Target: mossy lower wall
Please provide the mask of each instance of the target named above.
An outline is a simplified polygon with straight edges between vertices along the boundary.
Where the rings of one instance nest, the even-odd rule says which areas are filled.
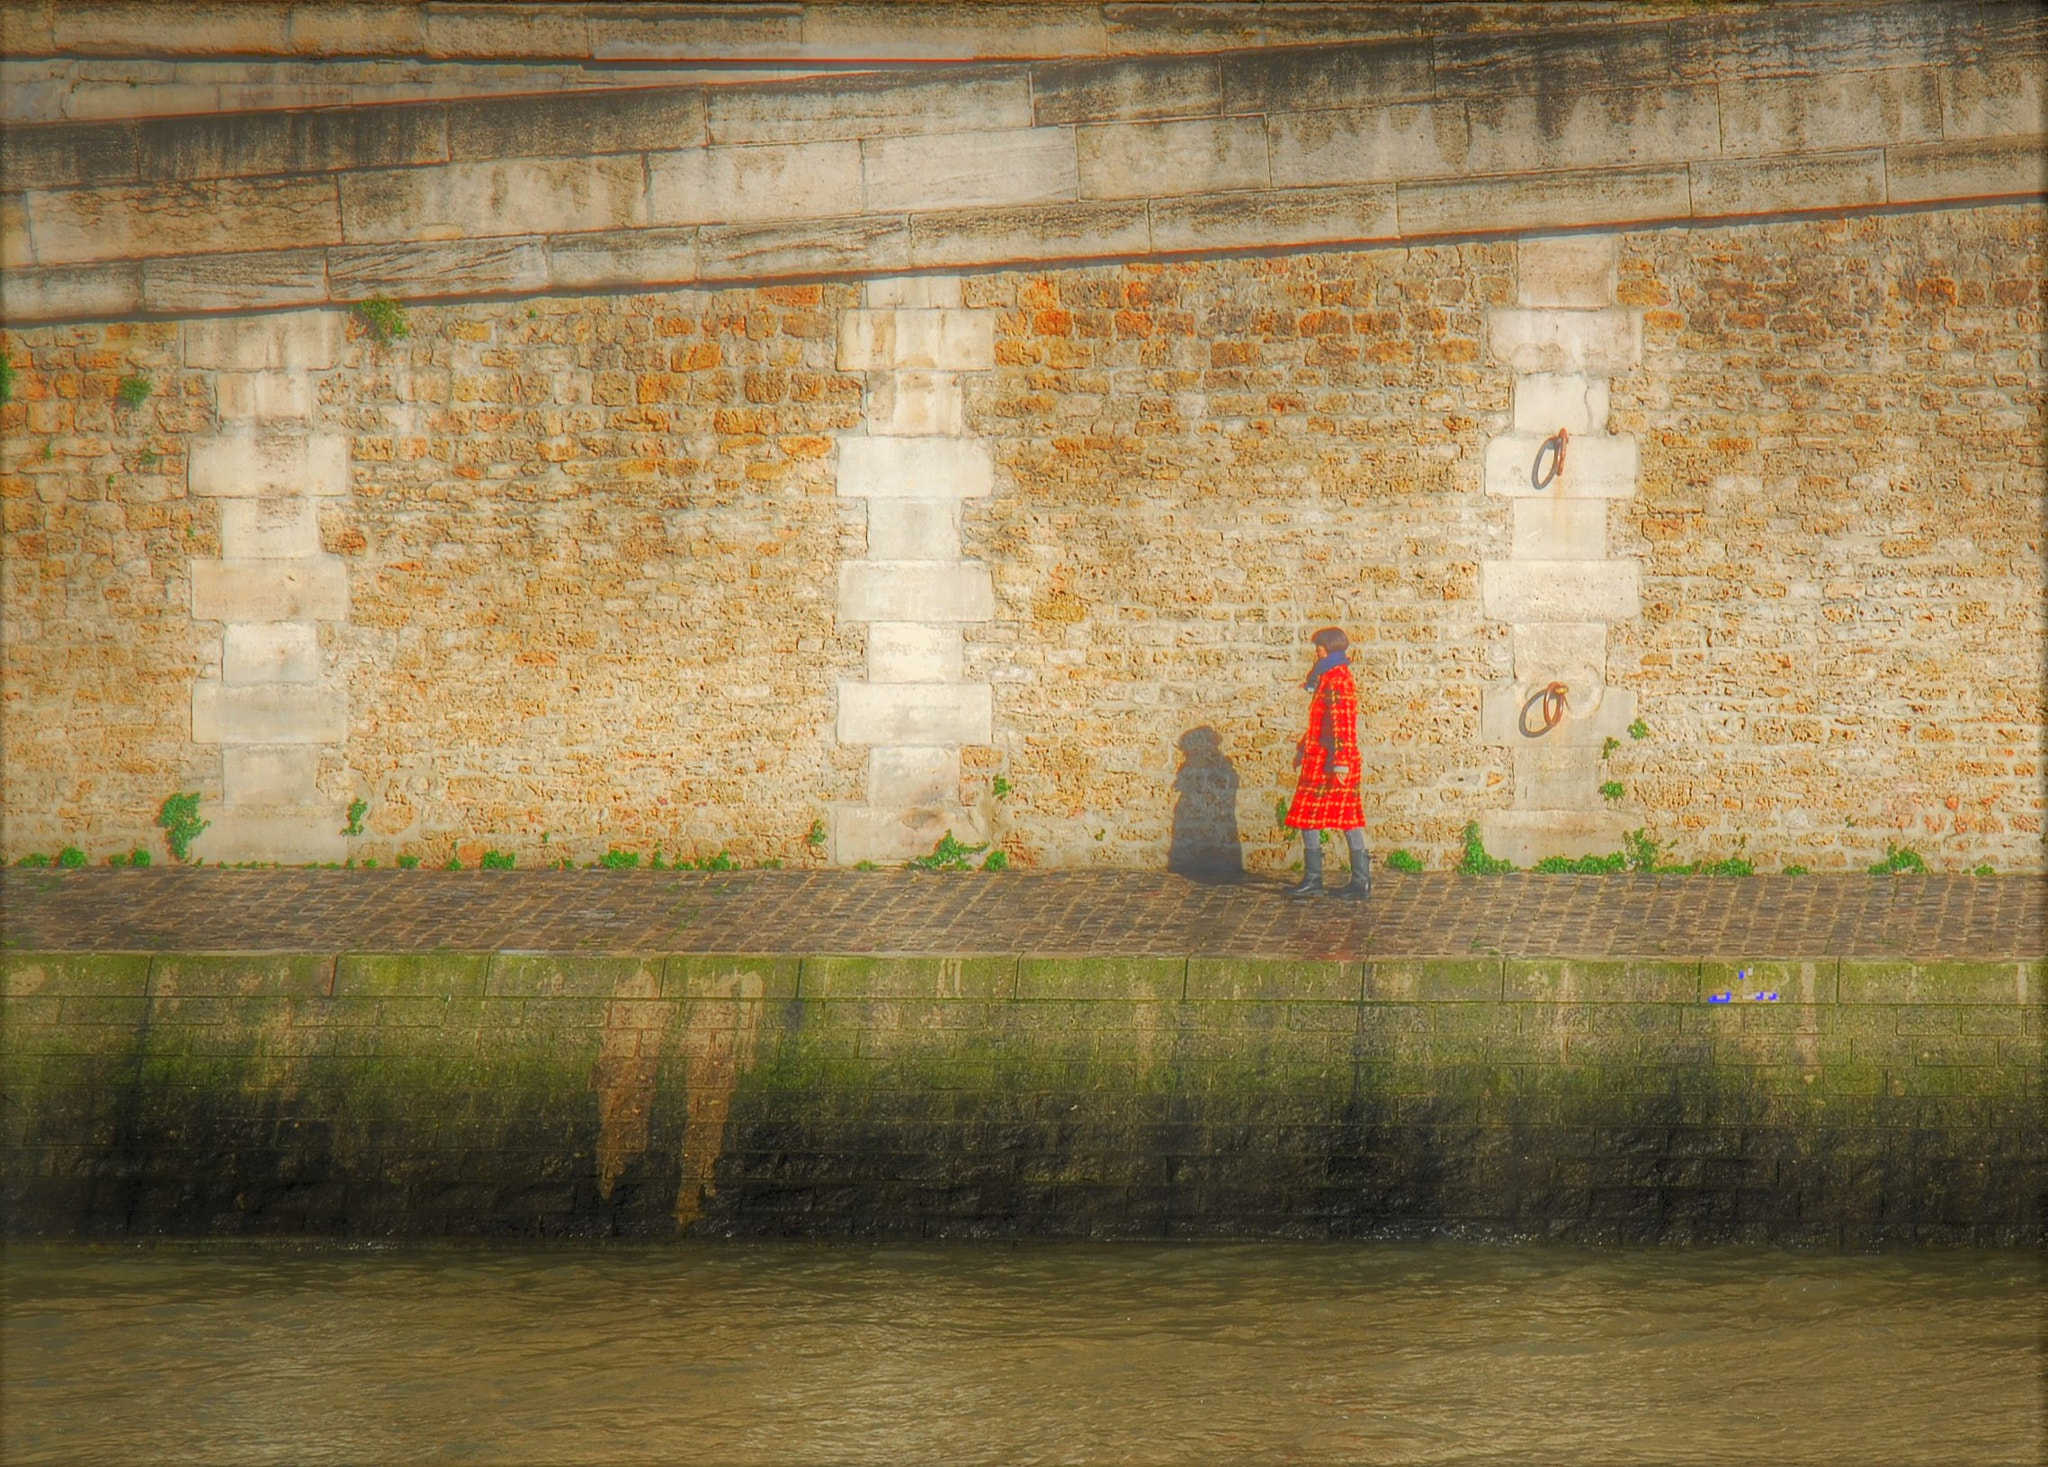
[[[434,955],[5,955],[0,1054],[1,1226],[19,1234],[1264,1236],[1351,1237],[1434,1231],[1603,1239],[2036,1244],[2048,1180],[2042,1105],[2043,962],[1454,960],[1312,962],[1212,959]]]

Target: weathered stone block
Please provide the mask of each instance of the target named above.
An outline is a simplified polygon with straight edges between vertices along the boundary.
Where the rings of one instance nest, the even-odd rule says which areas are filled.
[[[1618,237],[1603,234],[1558,236],[1520,241],[1517,247],[1518,302],[1522,307],[1592,309],[1611,307],[1616,300]]]
[[[707,226],[698,235],[700,277],[713,280],[756,280],[776,277],[900,270],[912,266],[909,228],[901,216],[867,216],[852,218],[777,224]]]
[[[1573,32],[1509,30],[1446,36],[1432,50],[1432,72],[1439,96],[1480,97],[1492,94],[1547,93],[1563,89],[1599,90],[1668,84],[1672,75],[1672,41],[1664,26],[1619,25]]]
[[[1555,452],[1541,452],[1546,435],[1503,434],[1487,442],[1484,463],[1484,487],[1489,494],[1514,497],[1530,496],[1608,500],[1634,497],[1639,472],[1638,447],[1632,435],[1571,434],[1565,446],[1564,468],[1545,488],[1537,487],[1537,460],[1540,451],[1544,473],[1553,471]]]
[[[224,561],[288,559],[317,556],[321,553],[317,502],[292,496],[288,498],[231,498],[221,501],[220,541]]]
[[[637,995],[661,993],[663,958],[648,956],[593,956],[497,952],[491,956],[485,991],[487,997],[534,999],[610,999],[622,991]],[[602,1008],[591,1012],[602,1022]]]
[[[296,494],[333,498],[348,493],[348,439],[340,434],[317,434],[303,437],[239,434],[201,440],[192,447],[188,478],[190,493],[201,496],[257,497]]]
[[[988,496],[993,489],[993,457],[987,442],[977,439],[903,436],[848,436],[838,439],[837,493],[843,497],[946,498],[956,499]]]
[[[119,259],[157,253],[163,240],[175,240],[180,253],[285,249],[332,244],[342,239],[339,199],[332,178],[285,177],[260,179],[121,185],[30,194],[29,211],[37,259],[45,265]]]
[[[1514,517],[1510,556],[1516,560],[1567,561],[1601,561],[1607,557],[1607,501],[1600,499],[1551,497],[1547,496],[1519,496],[1512,503]]]
[[[304,375],[279,372],[222,372],[216,379],[216,410],[222,420],[262,419],[269,420],[305,418],[312,411],[311,381]]]
[[[198,620],[230,622],[262,622],[296,620],[346,620],[348,603],[346,567],[337,557],[297,559],[219,560],[196,558],[191,562],[193,615]]]
[[[1504,176],[1398,184],[1396,201],[1403,236],[1497,232],[1502,230],[1642,224],[1687,218],[1692,204],[1686,168],[1674,166]]]
[[[253,745],[227,747],[222,750],[223,800],[229,806],[303,806],[320,803],[316,783],[320,753],[317,745]]]
[[[137,127],[131,122],[79,123],[37,126],[9,126],[0,138],[0,174],[9,189],[65,188],[86,184],[107,184],[135,178],[137,174]]]
[[[446,113],[439,107],[379,106],[324,110],[258,111],[144,120],[137,128],[137,162],[143,179],[179,180],[330,172],[335,170],[428,165],[445,161],[448,156]]]
[[[2048,999],[2043,983],[2048,967],[2040,960],[1921,962],[1842,957],[1838,973],[1839,1001],[1845,1004],[2041,1004]]]
[[[163,999],[202,999],[327,998],[334,978],[334,959],[325,955],[302,953],[163,953],[152,962],[152,997]]]
[[[705,140],[704,92],[692,87],[634,89],[462,100],[446,108],[449,155],[459,160],[553,157],[576,158],[619,153],[654,153],[698,146]]]
[[[290,312],[274,316],[190,321],[181,324],[182,356],[188,367],[221,371],[326,370],[338,364],[345,340],[345,313],[331,310]]]
[[[1116,199],[1269,187],[1271,182],[1265,127],[1257,118],[1226,118],[1084,126],[1076,132],[1081,196],[1092,199]]]
[[[431,57],[498,62],[505,57],[583,59],[590,56],[589,14],[580,8],[545,8],[512,12],[485,5],[455,5],[427,9],[421,14],[425,28],[425,54]]]
[[[341,174],[341,208],[345,238],[351,245],[592,231],[691,221],[649,217],[647,173],[638,157],[586,158],[455,163],[418,169],[361,171]]]
[[[1586,744],[1553,744],[1543,741],[1513,748],[1515,809],[1525,811],[1605,811],[1608,807],[1598,789],[1601,779],[1599,750]]]
[[[871,310],[885,310],[959,308],[963,305],[962,279],[957,275],[926,274],[913,276],[884,277],[865,281],[862,286],[862,303]]]
[[[1573,435],[1604,435],[1610,412],[1610,388],[1606,379],[1582,374],[1536,373],[1516,377],[1512,389],[1512,425],[1517,434],[1534,435],[1539,442],[1561,428]]]
[[[662,980],[662,997],[681,1000],[757,998],[764,1001],[786,1002],[798,997],[802,959],[792,955],[677,954],[666,959]]]
[[[1266,50],[1222,58],[1223,111],[1229,114],[1271,114],[1314,109],[1375,107],[1395,102],[1427,100],[1436,94],[1431,42],[1406,40]]]
[[[279,683],[311,683],[319,680],[320,665],[317,629],[311,623],[289,622],[230,624],[225,629],[223,648],[223,680],[229,687]]]
[[[287,45],[293,54],[312,56],[408,56],[423,53],[426,43],[425,16],[411,5],[380,0],[358,3],[354,0],[329,0],[325,3],[295,4],[289,7]]]
[[[1362,964],[1339,961],[1303,961],[1252,957],[1196,957],[1188,959],[1186,967],[1186,996],[1189,1001],[1263,1002],[1288,1004],[1300,1002],[1355,1004],[1362,994]]]
[[[1041,64],[1032,68],[1031,85],[1035,119],[1039,125],[1108,120],[1211,116],[1220,115],[1222,104],[1221,80],[1217,62],[1210,57],[1120,57],[1108,60],[1061,61]]]
[[[905,371],[876,374],[868,389],[865,413],[869,434],[913,436],[962,436],[965,432],[963,395],[958,377],[947,372]]]
[[[923,500],[875,497],[868,504],[868,559],[878,561],[951,561],[960,556],[959,499]]]
[[[1945,68],[1940,73],[1942,92],[1942,137],[1951,143],[1972,139],[2039,137],[2044,114],[2048,106],[2048,66],[2018,60]]]
[[[1603,620],[1610,623],[1630,619],[1640,614],[1639,568],[1634,561],[1513,561],[1482,561],[1481,566],[1481,594],[1486,616],[1500,621],[1523,622]]]
[[[987,621],[995,614],[989,568],[978,562],[916,561],[858,561],[842,563],[839,570],[838,613],[842,621],[913,622],[939,623]]]
[[[11,271],[34,265],[33,248],[29,235],[26,200],[20,193],[0,194],[0,268]]]
[[[1798,961],[1753,961],[1740,963],[1706,960],[1701,965],[1702,998],[1723,992],[1731,994],[1733,1003],[1754,1002],[1754,995],[1776,991],[1787,1018],[1798,1024],[1808,1022],[1810,1016],[1790,1007],[1795,1004],[1836,1004],[1838,960],[1832,957],[1818,960]]]
[[[1027,955],[1018,962],[1016,996],[1019,1001],[1094,1001],[1178,1003],[1187,998],[1189,959],[1176,957],[1040,957]]]
[[[1272,185],[1276,187],[1348,183],[1392,182],[1397,180],[1453,176],[1464,172],[1468,148],[1464,108],[1418,104],[1365,109],[1281,113],[1268,119]]]
[[[845,141],[742,147],[713,147],[655,154],[648,157],[648,219],[657,224],[730,223],[856,215],[862,212],[862,145]]]
[[[831,838],[834,862],[843,866],[860,862],[897,863],[929,854],[947,833],[966,845],[984,844],[989,838],[985,818],[979,811],[963,806],[853,807],[841,805],[833,807]]]
[[[1394,189],[1388,185],[1303,189],[1155,200],[1150,204],[1150,247],[1162,252],[1293,244],[1334,243],[1392,239],[1399,235]]]
[[[16,269],[0,272],[0,315],[12,323],[128,315],[142,309],[142,272],[139,264],[121,263],[99,266]]]
[[[1513,174],[1682,162],[1717,157],[1721,152],[1721,118],[1717,90],[1713,85],[1673,86],[1669,84],[1622,90],[1595,91],[1555,88],[1532,94],[1472,98],[1465,106],[1471,130],[1466,166],[1473,174]]]
[[[1529,687],[1541,687],[1556,679],[1572,687],[1591,688],[1605,685],[1608,627],[1603,623],[1579,622],[1550,622],[1518,625],[1511,627],[1511,646],[1516,683]],[[1605,510],[1596,504],[1590,508]]]
[[[955,746],[990,743],[992,735],[992,691],[986,684],[858,683],[841,681],[836,735],[841,744],[871,744],[895,746]]]
[[[1582,311],[1500,309],[1489,313],[1491,351],[1514,371],[1521,374],[1548,373],[1610,376],[1635,366],[1641,357],[1641,320],[1636,313],[1621,309]]]
[[[499,240],[336,247],[327,252],[331,295],[339,300],[364,300],[380,296],[415,298],[545,289],[549,281],[547,253],[539,240]]]
[[[1931,68],[1898,68],[1795,77],[1731,78],[1719,82],[1723,155],[1730,157],[1835,151],[1937,140],[1943,135],[1939,73]]]
[[[804,12],[805,48],[819,56],[881,60],[966,60],[988,57],[1035,57],[1101,53],[1106,46],[1102,16],[1092,8],[1027,4],[948,14],[946,20],[936,24],[932,13],[919,8],[884,4],[824,7]]]
[[[1857,206],[1885,202],[1884,155],[1878,150],[1856,153],[1692,164],[1692,215],[1705,218]]]
[[[803,960],[797,995],[805,1001],[952,1000],[1009,1000],[1016,996],[1018,957],[807,956]]]
[[[654,287],[689,283],[697,277],[697,234],[693,228],[632,230],[551,239],[546,244],[547,269],[554,285],[574,289],[600,289],[620,287]]]
[[[774,86],[712,89],[707,96],[708,136],[713,143],[769,143],[831,138],[866,138],[925,132],[1025,128],[1032,125],[1029,81],[1022,73],[1004,76],[923,79],[895,74],[856,78],[839,77]]]
[[[143,262],[143,298],[146,309],[165,312],[189,312],[205,310],[276,309],[324,303],[328,297],[325,254],[318,250],[291,250],[244,254],[201,255],[151,259]]]
[[[426,953],[344,954],[334,960],[334,997],[338,999],[365,998],[482,998],[485,994],[491,953],[439,952]]]
[[[1146,206],[1142,201],[1133,203],[1042,205],[921,213],[910,216],[908,260],[917,267],[964,267],[1145,253],[1150,248]]]
[[[922,807],[937,811],[960,804],[959,755],[957,749],[925,747],[898,748],[877,746],[869,749],[866,790],[868,806],[880,809],[902,809]]]
[[[2048,139],[2037,136],[2014,139],[1998,139],[1891,148],[1884,155],[1888,198],[1896,204],[2013,196],[2034,198],[2048,193]]]
[[[142,998],[147,994],[151,964],[158,960],[148,953],[39,953],[0,951],[0,998],[23,1001],[32,997],[58,998],[76,996]],[[6,1045],[10,1025],[0,1025],[0,1045]]]
[[[837,360],[840,370],[900,370],[971,371],[994,366],[994,313],[953,309],[903,309],[899,310],[851,310],[840,313]]]
[[[860,145],[860,182],[868,209],[876,211],[982,207],[1075,199],[1080,194],[1076,144],[1072,128],[1053,127],[991,132],[925,134],[867,140]]]
[[[1369,1003],[1499,1002],[1503,996],[1503,960],[1498,957],[1443,957],[1439,958],[1372,958],[1362,963],[1363,999]]]
[[[960,626],[878,622],[867,625],[867,671],[869,679],[877,683],[941,682],[952,683],[961,681],[963,661],[963,636]]]
[[[1593,689],[1568,687],[1567,710],[1562,721],[1543,734],[1535,731],[1541,728],[1540,710],[1528,707],[1530,700],[1545,684],[1516,683],[1487,685],[1481,692],[1481,742],[1490,746],[1525,747],[1537,744],[1600,747],[1608,737],[1625,738],[1628,724],[1635,719],[1636,697],[1629,689],[1602,684]],[[1594,692],[1600,696],[1597,705],[1591,704]],[[1603,854],[1617,846],[1598,847]],[[1530,732],[1522,732],[1525,721]]]
[[[193,742],[204,744],[340,744],[347,736],[346,697],[338,691],[303,685],[275,685],[233,688],[214,682],[200,682],[193,686]]]

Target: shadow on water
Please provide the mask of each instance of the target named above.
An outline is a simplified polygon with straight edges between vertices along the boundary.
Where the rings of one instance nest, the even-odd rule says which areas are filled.
[[[1200,726],[1187,731],[1176,744],[1183,758],[1174,782],[1176,794],[1168,866],[1170,872],[1199,880],[1217,882],[1240,881],[1244,875],[1243,843],[1236,814],[1240,779],[1230,759],[1223,753],[1219,734],[1210,726]]]

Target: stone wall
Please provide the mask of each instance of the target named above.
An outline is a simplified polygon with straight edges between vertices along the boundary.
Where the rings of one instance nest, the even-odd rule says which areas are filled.
[[[0,956],[8,1022],[0,1030],[0,1228],[11,1234],[1353,1237],[1435,1233],[1584,1240],[2037,1246],[2048,1163],[2039,1121],[2044,964],[2033,962],[1459,959],[1305,962],[1196,958],[565,957],[539,954],[9,955]]]
[[[1356,639],[1375,846],[1453,860],[1466,822],[1565,805],[1647,828],[1674,855],[1855,868],[1911,844],[1943,868],[2041,869],[2043,211],[2011,207],[1606,237],[1616,320],[1632,354],[1580,388],[1574,553],[1529,557],[1565,533],[1492,488],[1488,462],[1558,412],[1517,365],[1530,312],[1543,246],[1509,242],[980,274],[894,286],[813,285],[412,308],[409,338],[380,346],[357,320],[299,312],[212,323],[23,327],[0,340],[20,369],[1,453],[6,858],[75,841],[98,857],[145,843],[165,794],[202,791],[205,859],[476,858],[493,846],[529,865],[623,848],[787,861],[897,859],[945,828],[990,836],[1024,865],[1195,866],[1222,853],[1271,870],[1293,859],[1271,814],[1288,784],[1306,632],[1334,620]],[[1606,726],[1544,785],[1485,710],[1548,676],[1488,598],[1488,566],[1632,564],[1642,613],[1608,620],[1601,665],[1562,675],[1630,709],[1649,737]],[[1637,462],[1625,485],[1595,481],[1596,408]],[[340,841],[347,805],[368,801],[364,834]],[[125,376],[152,380],[140,407],[118,403]]]

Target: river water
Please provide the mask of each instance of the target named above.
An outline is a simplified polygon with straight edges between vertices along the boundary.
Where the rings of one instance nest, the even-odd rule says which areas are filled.
[[[1581,1250],[1440,1243],[1362,1245],[549,1248],[16,1244],[5,1249],[0,1458],[9,1463],[957,1463],[990,1462],[1734,1463],[2039,1464],[2048,1455],[2043,1376],[2044,1288],[2040,1256],[2022,1253],[1826,1254],[1757,1249]]]

